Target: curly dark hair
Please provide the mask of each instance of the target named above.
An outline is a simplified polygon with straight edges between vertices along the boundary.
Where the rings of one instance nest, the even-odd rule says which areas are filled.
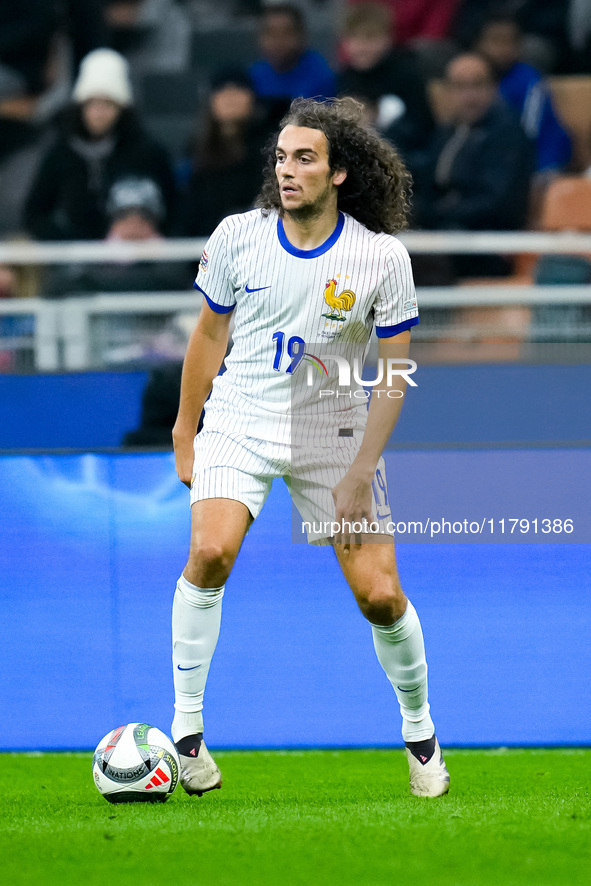
[[[289,125],[305,127],[322,131],[328,142],[329,165],[332,172],[341,169],[347,169],[347,177],[338,188],[338,208],[348,213],[371,231],[394,234],[406,228],[412,179],[401,158],[393,146],[363,122],[363,105],[350,96],[326,101],[319,101],[312,99],[295,99],[280,124],[280,130]],[[267,144],[263,186],[255,204],[265,212],[273,209],[283,214],[279,188],[275,173],[277,135]]]

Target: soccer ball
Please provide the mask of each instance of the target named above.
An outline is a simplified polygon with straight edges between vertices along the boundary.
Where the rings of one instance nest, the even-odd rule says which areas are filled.
[[[113,729],[101,740],[93,755],[93,778],[98,791],[111,803],[165,801],[174,791],[177,785],[180,769],[179,757],[173,742],[159,729],[144,723],[133,723]]]

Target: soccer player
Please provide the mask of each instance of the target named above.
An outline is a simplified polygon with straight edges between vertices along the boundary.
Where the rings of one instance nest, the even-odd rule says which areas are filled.
[[[224,587],[249,526],[261,510],[274,478],[284,477],[297,508],[308,527],[308,542],[333,544],[338,562],[365,618],[370,622],[376,654],[399,699],[412,795],[434,797],[448,792],[449,776],[435,734],[427,696],[427,669],[422,632],[417,613],[402,591],[398,577],[392,535],[387,532],[388,507],[382,453],[399,414],[405,379],[391,385],[394,396],[376,385],[369,404],[305,386],[308,361],[323,342],[333,350],[355,346],[365,351],[375,324],[382,361],[406,355],[412,326],[419,321],[408,253],[393,235],[405,225],[409,177],[396,151],[362,122],[362,106],[351,98],[325,102],[299,98],[292,103],[269,154],[263,188],[255,210],[226,218],[209,237],[194,286],[205,296],[200,316],[189,342],[183,370],[179,414],[172,433],[179,478],[191,488],[192,517],[190,555],[176,589],[173,606],[173,656],[176,709],[171,731],[181,759],[181,784],[190,795],[221,787],[221,774],[203,742],[203,694],[219,631]],[[231,314],[234,318],[233,346],[223,375],[216,375],[226,352]],[[202,432],[194,434],[209,392]],[[292,408],[296,377],[297,407]]]

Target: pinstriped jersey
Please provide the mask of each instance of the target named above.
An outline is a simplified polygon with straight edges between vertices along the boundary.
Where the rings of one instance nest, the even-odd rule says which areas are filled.
[[[418,310],[409,257],[405,247],[392,235],[371,232],[349,215],[340,212],[335,230],[325,242],[313,250],[301,250],[289,243],[278,213],[257,210],[227,217],[211,235],[204,250],[195,283],[215,312],[234,312],[233,346],[226,360],[226,372],[214,380],[212,394],[206,405],[204,427],[285,443],[290,441],[295,412],[311,428],[364,428],[367,414],[366,402],[329,398],[318,399],[317,386],[306,387],[304,376],[314,358],[338,348],[339,353],[366,354],[374,325],[378,337],[390,337],[418,323]],[[294,411],[294,380],[298,378],[298,409]]]

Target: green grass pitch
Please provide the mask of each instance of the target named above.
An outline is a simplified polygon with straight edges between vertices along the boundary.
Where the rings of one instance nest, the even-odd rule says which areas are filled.
[[[180,789],[164,804],[109,805],[97,792],[91,779],[91,754],[0,754],[0,881],[7,884],[45,884],[172,886],[350,886],[423,886],[588,886],[591,882],[591,749],[537,750],[447,750],[446,758],[453,782],[449,796],[429,801],[408,795],[407,768],[402,750],[358,750],[283,752],[221,752],[216,755],[224,776],[224,789],[191,799]]]

